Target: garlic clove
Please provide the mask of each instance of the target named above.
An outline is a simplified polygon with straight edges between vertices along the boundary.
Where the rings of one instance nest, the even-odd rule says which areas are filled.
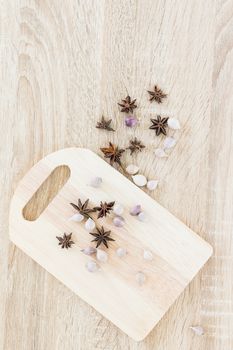
[[[156,189],[158,185],[158,180],[149,180],[147,183],[147,189],[151,191]]]
[[[105,262],[103,263],[107,262],[108,258],[108,254],[104,251],[100,249],[97,249],[97,256],[96,254],[97,260],[101,261],[99,262]]]
[[[146,212],[140,212],[137,217],[139,221],[144,222],[148,221],[147,220],[147,217],[145,213]]]
[[[119,216],[115,217],[113,220],[113,224],[117,227],[123,227],[124,225],[124,218]]]
[[[121,258],[125,256],[127,254],[127,250],[125,248],[119,247],[116,251],[117,256]]]
[[[81,250],[81,252],[82,252],[86,255],[91,255],[95,253],[96,253],[97,249],[93,247],[89,246],[90,247],[87,247]]]
[[[190,326],[192,327],[188,327],[197,335],[199,335],[199,336],[204,334],[204,330],[203,327],[199,326]]]
[[[164,149],[168,149],[173,148],[176,144],[176,140],[172,137],[168,137],[164,140],[163,145]]]
[[[132,116],[126,116],[125,121],[125,125],[128,127],[133,127],[137,125],[138,121],[136,117]]]
[[[135,175],[139,170],[139,167],[133,164],[131,164],[127,166],[126,171],[127,173],[131,175]]]
[[[86,221],[85,225],[85,229],[88,231],[90,231],[94,229],[95,227],[96,226],[94,221],[90,218]]]
[[[143,258],[148,261],[151,261],[153,259],[153,255],[151,251],[147,250],[144,250],[143,254]]]
[[[119,203],[115,203],[113,210],[114,214],[121,216],[122,215],[124,211],[124,207],[120,204]]]
[[[132,177],[133,181],[137,186],[142,187],[146,185],[147,181],[146,177],[143,175],[137,174],[139,175],[133,175]]]
[[[130,211],[130,213],[132,216],[136,216],[142,211],[141,206],[142,205],[138,205],[134,206]]]
[[[167,123],[169,128],[174,129],[172,130],[177,130],[181,128],[180,125],[179,121],[175,118],[169,118]]]
[[[99,266],[98,265],[95,261],[91,260],[87,262],[85,266],[86,266],[86,269],[90,272],[95,272],[99,270]]]
[[[140,271],[138,272],[137,272],[136,276],[136,280],[139,285],[141,286],[145,283],[146,279],[146,277],[144,273]]]
[[[101,187],[100,186],[102,183],[102,178],[100,177],[93,177],[90,182],[90,185],[95,188]]]
[[[80,222],[84,219],[84,216],[82,214],[78,213],[75,214],[69,218],[69,221]]]
[[[168,156],[162,148],[159,148],[155,149],[154,153],[157,157],[161,158],[168,157]]]

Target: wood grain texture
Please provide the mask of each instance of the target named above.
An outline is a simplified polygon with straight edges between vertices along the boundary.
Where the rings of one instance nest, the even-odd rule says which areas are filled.
[[[145,1],[104,0],[98,1],[24,0],[8,1],[2,0],[0,14],[1,86],[0,170],[1,192],[0,210],[1,216],[0,247],[0,348],[6,350],[91,349],[188,350],[194,349],[227,350],[233,349],[233,315],[232,292],[233,252],[232,236],[233,218],[233,192],[231,183],[233,172],[232,155],[232,111],[233,105],[232,88],[233,0]],[[153,197],[214,246],[214,256],[177,301],[150,335],[142,343],[135,343],[56,280],[8,241],[8,213],[10,200],[17,183],[31,166],[46,154],[66,146],[83,146],[96,151],[110,139],[124,147],[132,135],[140,136],[148,147],[148,152],[143,152],[133,159],[148,177],[160,179],[160,186]],[[148,128],[150,116],[160,112],[178,117],[182,125],[178,143],[167,160],[155,160],[152,151],[160,141]],[[116,102],[128,92],[139,101],[137,115],[140,119],[140,126],[134,131],[125,130]],[[145,90],[152,87],[156,82],[170,95],[163,105],[149,104]],[[94,125],[103,113],[112,117],[117,131],[113,136],[94,129]],[[194,324],[201,324],[207,333],[201,337],[195,336],[188,327]],[[130,157],[126,154],[123,162],[130,163]]]

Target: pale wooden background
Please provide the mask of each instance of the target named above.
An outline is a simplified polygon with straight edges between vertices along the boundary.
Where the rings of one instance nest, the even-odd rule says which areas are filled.
[[[233,83],[233,0],[228,0],[175,0],[142,0],[138,1],[120,0],[109,1],[59,0],[2,0],[0,14],[1,76],[0,179],[1,183],[0,282],[0,348],[6,350],[83,350],[102,349],[211,350],[231,350],[233,346],[233,308],[232,301],[233,247],[232,238],[233,216],[233,159],[232,155],[233,103],[232,87]],[[214,256],[181,296],[159,324],[143,342],[137,343],[127,337],[10,243],[8,237],[8,212],[11,196],[18,181],[35,162],[52,151],[68,146],[84,146],[98,152],[98,148],[106,144],[109,139],[124,147],[132,135],[140,136],[149,149],[134,158],[146,175],[160,179],[160,187],[154,195],[156,199],[214,246]],[[167,160],[155,160],[152,152],[161,138],[155,138],[153,132],[148,130],[150,116],[159,112],[178,117],[183,126],[178,143]],[[132,132],[125,128],[116,103],[121,97],[125,97],[127,91],[138,99],[139,107],[137,113],[141,126]],[[150,104],[145,90],[152,87],[156,82],[170,95],[163,105]],[[103,113],[113,118],[117,131],[114,136],[95,129],[94,125]],[[188,327],[195,324],[202,325],[207,333],[199,338]],[[125,157],[123,162],[128,163],[131,158]]]

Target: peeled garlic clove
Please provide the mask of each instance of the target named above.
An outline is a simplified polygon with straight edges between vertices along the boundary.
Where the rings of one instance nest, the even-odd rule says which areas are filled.
[[[108,254],[104,251],[100,249],[97,249],[97,256],[96,254],[97,260],[101,261],[99,262],[105,262],[103,263],[107,262],[108,258]]]
[[[146,260],[151,261],[153,259],[153,255],[151,251],[147,250],[144,250],[143,254],[143,258]]]
[[[164,149],[169,149],[174,147],[176,143],[176,140],[172,137],[167,137],[164,141],[163,146],[164,144]]]
[[[147,217],[145,213],[144,212],[140,212],[142,213],[139,213],[137,217],[139,221],[144,222],[148,221],[147,220]]]
[[[135,175],[139,170],[139,167],[135,165],[131,164],[127,166],[126,171],[127,173],[131,175]]]
[[[89,247],[91,246],[87,247],[81,250],[81,252],[82,252],[86,255],[91,255],[95,253],[96,253],[97,249],[93,247]]]
[[[137,186],[142,187],[146,185],[147,181],[146,177],[143,175],[133,175],[132,177],[133,181]]]
[[[118,203],[115,203],[113,210],[114,214],[119,215],[119,216],[123,214],[124,209],[122,205]]]
[[[149,180],[147,183],[147,188],[152,191],[152,190],[156,189],[156,188],[158,184],[158,180]]]
[[[91,260],[92,261],[88,261],[85,266],[86,266],[86,269],[90,272],[95,272],[99,270],[99,267],[95,261]]]
[[[136,216],[142,211],[141,206],[142,205],[138,205],[134,206],[130,211],[130,213],[132,216]]]
[[[119,247],[116,251],[117,256],[121,258],[125,256],[127,254],[127,250],[125,248]]]
[[[85,229],[88,231],[90,231],[94,229],[95,227],[96,226],[94,221],[90,218],[86,221],[85,225]]]
[[[145,283],[146,279],[146,277],[144,273],[140,271],[136,274],[136,279],[137,283],[141,286]]]
[[[82,214],[78,213],[76,214],[75,214],[69,218],[69,221],[80,222],[84,219],[84,216]]]
[[[124,219],[122,217],[118,216],[113,219],[113,224],[117,227],[122,227],[124,224]]]
[[[196,334],[199,335],[199,336],[204,334],[204,330],[203,327],[199,326],[192,326],[189,328],[193,330],[192,331]]]
[[[90,184],[92,187],[96,188],[100,187],[100,186],[102,182],[102,178],[100,177],[95,177],[91,179]]]
[[[172,130],[176,130],[180,129],[180,125],[179,121],[175,118],[169,118],[167,123],[169,128],[174,129]]]
[[[166,157],[168,156],[162,148],[159,148],[155,149],[154,153],[157,157],[161,158]]]

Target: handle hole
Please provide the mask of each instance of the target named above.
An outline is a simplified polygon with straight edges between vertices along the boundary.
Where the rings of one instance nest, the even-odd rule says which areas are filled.
[[[23,209],[23,216],[25,220],[31,221],[35,221],[43,212],[66,183],[70,176],[70,167],[63,165],[55,168],[38,189],[33,195]]]

